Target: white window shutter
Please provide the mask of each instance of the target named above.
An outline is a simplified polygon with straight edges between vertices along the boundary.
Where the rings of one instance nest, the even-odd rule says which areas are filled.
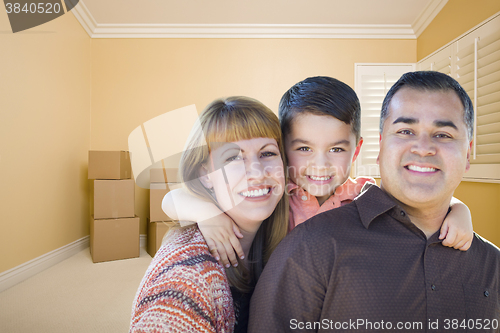
[[[475,111],[475,123],[473,148],[471,162],[473,164],[500,164],[500,15],[462,37],[455,43],[456,53],[453,75],[464,88],[473,102]]]
[[[452,55],[451,53],[452,49],[450,45],[449,47],[444,48],[438,52],[427,58],[421,62],[417,64],[417,69],[421,71],[429,71],[431,70],[441,72],[446,74],[450,74],[452,69],[451,63],[452,59]]]
[[[354,170],[355,176],[363,176],[380,177],[379,168],[376,161],[379,151],[379,129],[380,113],[383,100],[387,92],[394,83],[400,78],[402,74],[415,70],[415,64],[355,64],[355,90],[361,103],[361,136],[364,141],[359,155],[355,163]]]
[[[497,30],[484,36],[480,36],[477,42],[477,71],[476,130],[475,158],[472,163],[500,163],[500,16],[498,20]]]

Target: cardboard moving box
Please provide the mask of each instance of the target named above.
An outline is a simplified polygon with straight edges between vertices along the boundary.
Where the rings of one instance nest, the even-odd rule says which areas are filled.
[[[150,183],[176,183],[180,182],[180,178],[178,174],[179,169],[177,168],[156,168],[150,170]]]
[[[124,180],[94,180],[94,192],[93,196],[94,200],[93,207],[93,214],[95,219],[108,218],[112,218],[135,217],[135,183],[133,179],[126,179]]]
[[[169,221],[174,220],[166,214],[162,209],[162,202],[165,195],[170,191],[179,188],[183,185],[180,183],[150,183],[150,219],[152,222],[165,221]]]
[[[147,251],[151,257],[154,257],[156,253],[161,246],[163,238],[170,228],[177,223],[173,221],[155,222],[150,222],[148,219],[148,224],[147,247]]]
[[[115,219],[95,219],[91,216],[90,231],[90,252],[94,263],[107,261],[139,257],[140,253],[140,240],[139,229],[140,219],[139,217]]]
[[[131,171],[131,165],[129,153],[128,151],[89,151],[88,164],[88,179],[130,179],[132,174]]]

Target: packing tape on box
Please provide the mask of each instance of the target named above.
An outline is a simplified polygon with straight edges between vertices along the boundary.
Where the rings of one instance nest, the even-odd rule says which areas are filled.
[[[128,144],[133,174],[136,184],[142,188],[150,189],[150,169],[166,167],[169,168],[178,168],[180,157],[188,140],[191,131],[200,128],[197,110],[195,105],[191,105],[179,109],[168,112],[147,121],[133,130],[128,137]]]

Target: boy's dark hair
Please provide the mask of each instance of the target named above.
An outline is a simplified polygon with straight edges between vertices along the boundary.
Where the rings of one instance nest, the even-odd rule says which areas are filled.
[[[346,84],[334,78],[323,76],[310,77],[292,86],[282,97],[279,106],[279,118],[283,135],[289,134],[291,130],[291,123],[298,114],[311,113],[317,115],[326,115],[331,116],[351,126],[351,130],[355,135],[357,143],[360,137],[360,104],[357,96],[353,89]]]
[[[423,91],[439,91],[446,92],[448,91],[455,92],[459,98],[464,108],[464,121],[467,127],[469,140],[471,140],[473,135],[474,117],[474,111],[471,99],[459,83],[454,79],[448,75],[434,71],[417,71],[403,74],[399,80],[390,88],[383,102],[380,119],[380,133],[382,133],[384,122],[388,115],[388,107],[393,97],[400,89],[405,87]]]

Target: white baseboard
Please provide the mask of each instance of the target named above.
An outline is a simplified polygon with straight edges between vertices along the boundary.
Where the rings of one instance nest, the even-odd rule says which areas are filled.
[[[72,256],[89,247],[89,236],[85,236],[85,237],[36,258],[18,266],[4,272],[0,273],[0,292],[1,292],[35,275]],[[147,244],[147,234],[140,234],[140,248],[146,248]]]
[[[0,292],[1,292],[35,275],[68,258],[89,247],[89,235],[64,246],[36,258],[18,266],[4,272],[0,273]]]
[[[140,237],[140,248],[146,248],[147,244],[147,234],[141,234]]]

